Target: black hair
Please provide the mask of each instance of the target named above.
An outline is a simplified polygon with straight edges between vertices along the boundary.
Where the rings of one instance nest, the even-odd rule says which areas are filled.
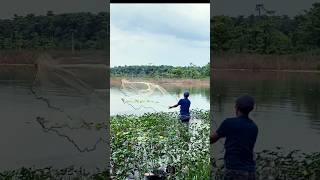
[[[235,103],[236,108],[242,113],[246,115],[248,115],[254,108],[255,103],[254,98],[248,95],[243,95],[245,96],[242,96],[238,98],[237,99]]]

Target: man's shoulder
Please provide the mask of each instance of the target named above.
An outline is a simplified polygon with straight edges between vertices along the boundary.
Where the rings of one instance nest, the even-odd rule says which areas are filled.
[[[222,121],[222,123],[224,126],[228,126],[233,124],[234,120],[236,120],[236,118],[232,117],[228,118],[227,118]]]
[[[236,126],[238,124],[243,124],[244,122],[241,118],[237,117],[228,117],[230,118],[226,118],[224,121],[224,124],[229,124],[233,126]],[[253,120],[252,122],[254,123]],[[256,126],[255,123],[254,125]]]
[[[190,102],[190,100],[188,99],[180,99],[179,101],[183,102],[187,103],[185,102]]]
[[[230,117],[228,118],[227,118],[223,121],[228,122],[233,121],[239,119],[236,117]]]

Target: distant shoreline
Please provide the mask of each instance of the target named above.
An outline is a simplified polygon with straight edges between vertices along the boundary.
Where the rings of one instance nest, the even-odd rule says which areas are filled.
[[[212,65],[211,69],[224,70],[228,69],[229,70],[239,70],[262,71],[267,71],[300,72],[316,72],[320,71],[320,55],[304,54],[297,54],[293,55],[289,54],[285,55],[251,54],[240,53],[242,54],[222,53],[218,53],[212,52],[210,53],[215,54],[211,58]]]
[[[120,86],[121,84],[121,80],[124,79],[131,81],[145,81],[153,83],[160,84],[164,86],[168,85],[172,85],[180,87],[210,87],[210,79],[176,79],[164,78],[158,79],[147,77],[136,77],[130,78],[132,77],[110,77],[110,85],[113,86]]]
[[[320,73],[320,70],[301,70],[285,69],[257,69],[241,68],[243,69],[232,68],[234,69],[230,68],[215,68],[211,69],[213,72],[216,71],[240,71],[257,72],[279,72],[296,73]]]

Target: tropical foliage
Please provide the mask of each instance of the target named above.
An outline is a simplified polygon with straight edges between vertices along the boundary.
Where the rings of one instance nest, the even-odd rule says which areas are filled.
[[[320,53],[320,3],[314,3],[311,9],[302,14],[294,17],[273,15],[265,15],[259,16],[251,15],[246,17],[244,16],[233,17],[225,16],[215,16],[211,19],[213,36],[212,34],[211,47],[213,51],[220,52],[247,53],[264,54],[291,54],[305,52],[309,52]]]
[[[105,49],[109,47],[108,35],[109,27],[109,13],[103,12],[97,14],[89,13],[78,13],[56,14],[49,10],[46,15],[38,15],[30,14],[23,16],[14,15],[14,17],[10,19],[0,19],[0,49],[5,49],[22,50],[20,49],[35,50],[70,49]]]
[[[201,67],[190,64],[190,66],[181,67],[168,66],[164,65],[158,66],[145,65],[137,66],[120,66],[111,68],[111,76],[115,76],[136,77],[152,77],[173,78],[206,78],[210,76],[210,65],[209,63],[206,65]]]

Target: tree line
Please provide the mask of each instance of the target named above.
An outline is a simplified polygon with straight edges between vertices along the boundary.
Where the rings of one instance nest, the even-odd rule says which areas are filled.
[[[0,19],[0,49],[8,49],[19,50],[23,49],[32,50],[70,49],[76,50],[79,49],[105,49],[109,47],[109,13],[103,12],[95,14],[82,12],[83,13],[75,13],[55,14],[51,11],[48,11],[46,15],[38,15],[30,14],[23,16],[14,15],[14,17],[9,19]]]
[[[212,25],[211,48],[214,52],[248,53],[263,54],[293,54],[306,52],[320,54],[320,3],[314,3],[311,9],[301,14],[294,17],[274,15],[269,14],[258,16],[253,15],[247,16],[230,17],[228,16],[214,16],[211,20]]]
[[[195,79],[202,78],[206,78],[210,76],[210,64],[208,63],[207,65],[203,66],[196,66],[192,64],[189,65],[191,66],[183,66],[185,67],[179,66],[177,67],[164,65],[158,66],[151,65],[131,66],[122,66],[112,67],[111,70],[111,76],[117,77],[142,77],[163,78],[191,78]]]

